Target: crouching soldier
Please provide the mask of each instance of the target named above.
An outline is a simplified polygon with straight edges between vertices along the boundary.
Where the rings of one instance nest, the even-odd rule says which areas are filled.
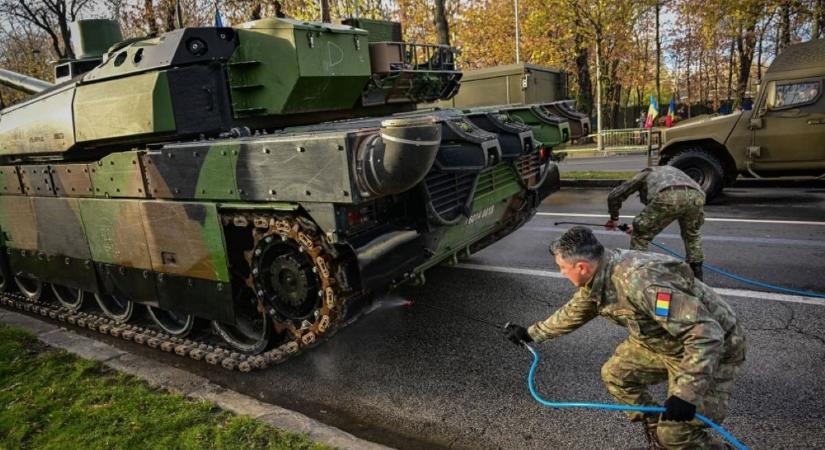
[[[608,196],[608,209],[611,219],[604,225],[609,229],[613,229],[617,226],[621,204],[633,193],[638,191],[641,202],[646,205],[642,211],[633,221],[631,233],[631,250],[647,250],[652,239],[674,221],[678,220],[682,237],[686,251],[686,259],[697,278],[702,280],[703,250],[700,229],[704,221],[703,209],[705,202],[705,195],[698,184],[681,170],[671,166],[657,166],[645,168],[629,180],[613,189]]]
[[[732,309],[709,287],[694,277],[688,265],[677,259],[658,254],[628,250],[606,251],[590,229],[574,226],[551,244],[550,249],[562,274],[579,288],[573,297],[549,317],[526,328],[509,324],[504,335],[513,342],[542,342],[574,330],[600,315],[628,329],[629,336],[602,367],[601,376],[610,394],[623,404],[657,406],[646,386],[668,381],[668,396],[663,405],[666,410],[663,414],[628,413],[631,421],[642,422],[650,448],[687,449],[726,448],[726,444],[716,438],[704,423],[694,418],[697,411],[719,424],[724,420],[735,377],[745,359],[745,338]]]

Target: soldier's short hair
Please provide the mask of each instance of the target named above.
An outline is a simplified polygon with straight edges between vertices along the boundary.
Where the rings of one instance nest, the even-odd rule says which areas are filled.
[[[580,226],[574,226],[567,231],[559,238],[550,243],[550,253],[559,256],[566,261],[579,261],[583,260],[594,261],[599,259],[604,253],[604,247],[597,239],[591,229]]]

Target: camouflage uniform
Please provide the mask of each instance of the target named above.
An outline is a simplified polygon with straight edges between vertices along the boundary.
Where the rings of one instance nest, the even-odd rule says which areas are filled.
[[[657,405],[646,389],[647,385],[668,381],[668,393],[695,405],[698,412],[719,423],[724,419],[735,376],[745,359],[745,338],[732,309],[708,286],[694,278],[687,264],[665,255],[627,250],[605,251],[592,279],[577,291],[570,301],[545,320],[528,327],[529,336],[538,343],[573,331],[598,315],[602,315],[629,330],[629,336],[603,366],[601,374],[609,392],[621,403],[640,405]],[[721,442],[711,435],[703,423],[695,419],[689,422],[660,421],[657,433],[660,441],[669,449],[723,448]],[[642,413],[628,413],[633,422],[645,419]]]
[[[631,250],[647,250],[650,241],[673,221],[678,220],[686,251],[686,260],[690,263],[702,263],[703,255],[700,228],[704,222],[703,208],[705,201],[704,193],[696,182],[679,169],[669,166],[657,166],[643,169],[637,175],[612,190],[608,197],[608,208],[611,220],[618,220],[622,202],[634,192],[638,191],[642,203],[646,205],[642,212],[634,219],[631,240]]]

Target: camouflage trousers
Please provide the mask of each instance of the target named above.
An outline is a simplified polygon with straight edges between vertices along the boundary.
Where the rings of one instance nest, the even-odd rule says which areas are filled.
[[[686,262],[691,263],[704,262],[700,229],[704,221],[703,207],[705,202],[705,197],[703,193],[694,189],[676,189],[659,193],[643,210],[633,221],[633,229],[631,237],[631,249],[646,251],[650,241],[676,219],[679,225],[686,252]]]
[[[609,392],[618,402],[626,404],[659,406],[648,391],[647,386],[667,381],[671,387],[674,381],[674,375],[678,372],[681,358],[658,354],[644,347],[635,341],[628,339],[618,346],[613,355],[602,367],[601,376]],[[695,419],[688,422],[658,421],[657,435],[660,441],[667,449],[726,449],[725,443],[702,422]],[[744,359],[733,362],[722,362],[713,376],[713,382],[697,408],[697,412],[706,416],[716,423],[722,423],[726,415],[735,377],[744,362]],[[628,412],[631,422],[646,420],[643,413]]]

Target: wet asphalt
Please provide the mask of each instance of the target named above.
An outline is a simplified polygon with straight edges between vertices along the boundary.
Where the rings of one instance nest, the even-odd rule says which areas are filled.
[[[645,443],[639,428],[615,412],[573,409],[555,410],[542,407],[529,396],[525,379],[531,360],[526,350],[504,341],[497,328],[467,319],[467,315],[496,323],[512,321],[526,325],[542,318],[566,302],[575,289],[565,279],[441,266],[428,272],[425,287],[404,287],[387,298],[382,306],[309,353],[264,371],[240,374],[119,342],[115,343],[212,379],[216,383],[274,404],[296,410],[369,440],[404,449],[628,449]],[[727,297],[745,328],[749,345],[747,365],[737,381],[725,426],[753,449],[825,448],[825,380],[825,305],[811,305],[741,297]],[[706,261],[738,274],[787,287],[825,292],[825,189],[730,189],[705,211],[709,219],[739,219],[743,222],[707,221],[704,227]],[[540,346],[541,356],[537,384],[542,395],[551,400],[611,402],[598,374],[601,367],[627,332],[599,317],[577,331]],[[589,218],[579,214],[605,214],[606,189],[569,189],[550,196],[540,208],[540,214],[515,233],[468,259],[465,263],[514,269],[555,270],[545,244],[567,228],[553,223],[564,220],[603,222],[607,217]],[[629,238],[621,233],[598,230],[597,235],[608,248],[627,247]],[[755,289],[709,272],[705,279],[711,286],[738,289]],[[670,227],[656,240],[681,252],[678,228]],[[621,214],[635,214],[642,208],[638,201],[629,200]],[[759,223],[752,220],[798,221],[807,223]],[[653,392],[663,401],[665,386],[657,386]],[[415,301],[412,307],[397,306],[402,298]]]

